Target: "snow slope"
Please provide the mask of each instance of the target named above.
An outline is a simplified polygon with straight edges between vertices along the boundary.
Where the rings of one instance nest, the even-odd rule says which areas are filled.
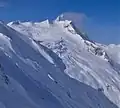
[[[109,51],[109,46],[102,46],[89,41],[82,37],[76,31],[71,24],[71,21],[59,21],[55,20],[51,25],[48,20],[40,23],[26,22],[23,23],[19,22],[12,22],[7,25],[1,22],[0,23],[0,108],[120,108],[120,88],[120,77],[119,72],[115,70],[115,69],[120,69],[116,67],[114,68],[110,63],[115,60],[110,58],[113,56],[108,55]]]

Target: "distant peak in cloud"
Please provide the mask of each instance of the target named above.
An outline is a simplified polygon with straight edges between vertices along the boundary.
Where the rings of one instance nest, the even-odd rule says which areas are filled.
[[[70,20],[75,23],[79,23],[79,24],[83,25],[84,22],[87,18],[87,16],[83,13],[70,12],[67,12],[63,13],[59,16],[60,20]]]
[[[73,22],[76,27],[77,28],[81,30],[85,29],[84,28],[84,26],[86,22],[88,19],[87,15],[84,14],[84,13],[70,12],[66,12],[62,13],[62,14],[58,16],[56,20],[62,20],[60,21],[65,20],[69,20]]]

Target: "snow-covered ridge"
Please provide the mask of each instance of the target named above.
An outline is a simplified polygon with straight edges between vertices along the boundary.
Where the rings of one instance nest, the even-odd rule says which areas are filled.
[[[0,108],[48,108],[120,108],[120,84],[120,80],[119,69],[119,65],[116,67],[112,65],[110,60],[115,62],[111,55],[114,54],[109,52],[109,46],[103,46],[92,41],[84,37],[82,33],[78,33],[72,24],[72,21],[64,20],[66,21],[54,21],[50,24],[48,20],[41,22],[19,22],[21,21],[12,22],[8,24],[0,23],[0,85]]]
[[[33,38],[35,40],[43,41],[43,39],[47,40],[47,38],[50,38],[46,36],[52,34],[51,31],[55,31],[56,35],[59,35],[59,30],[55,30],[59,28],[63,30],[61,32],[60,30],[60,34],[62,32],[66,32],[68,34],[69,38],[72,38],[71,41],[74,41],[75,44],[78,40],[78,43],[81,43],[83,47],[92,53],[94,53],[96,55],[100,56],[106,60],[108,59],[107,54],[101,47],[94,42],[87,37],[89,36],[87,36],[75,27],[74,23],[72,23],[72,21],[67,20],[63,20],[61,19],[62,15],[58,17],[57,18],[57,19],[52,22],[54,23],[49,23],[49,20],[46,20],[42,22],[23,22],[17,21],[8,23],[8,26],[12,27],[17,30],[20,31],[18,30],[22,31],[22,33],[26,35],[33,36],[30,38]],[[61,36],[55,38],[53,37],[56,41],[56,38],[58,38],[60,40],[62,36],[60,37]],[[39,35],[43,35],[41,39],[40,39]],[[55,27],[58,26],[58,28]],[[71,36],[71,37],[69,36],[70,34]],[[66,37],[67,39],[67,36]]]

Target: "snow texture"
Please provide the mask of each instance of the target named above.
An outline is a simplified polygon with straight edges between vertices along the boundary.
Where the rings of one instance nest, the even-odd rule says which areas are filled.
[[[119,51],[120,47],[115,45],[111,45],[107,46],[92,42],[87,39],[89,38],[84,38],[80,34],[84,35],[74,28],[72,22],[67,20],[63,21],[55,20],[52,24],[47,20],[42,22],[22,22],[18,21],[7,24],[0,22],[0,108],[120,108],[120,64]]]

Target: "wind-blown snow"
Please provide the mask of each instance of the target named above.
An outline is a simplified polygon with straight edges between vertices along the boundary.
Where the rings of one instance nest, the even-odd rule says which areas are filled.
[[[51,25],[48,20],[40,23],[26,22],[22,23],[18,21],[19,22],[12,22],[7,25],[0,23],[0,108],[120,108],[120,82],[119,65],[118,61],[114,61],[113,54],[110,50],[109,46],[103,46],[85,39],[74,29],[70,21],[54,21]],[[114,65],[111,64],[114,63]]]

